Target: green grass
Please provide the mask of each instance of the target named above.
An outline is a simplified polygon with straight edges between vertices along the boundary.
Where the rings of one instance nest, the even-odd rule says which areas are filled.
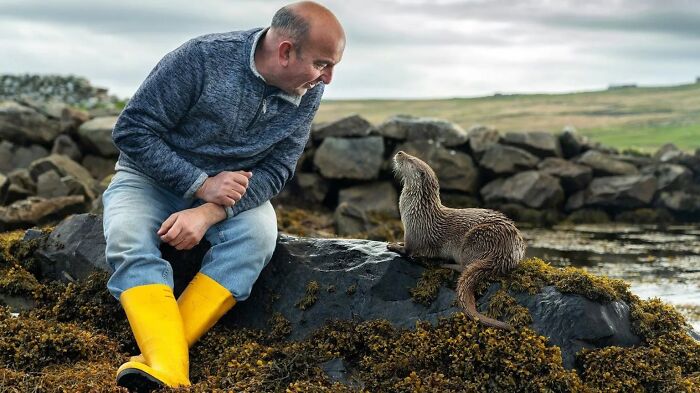
[[[315,120],[319,122],[331,121],[350,114],[357,113],[376,125],[397,113],[440,118],[452,121],[467,129],[476,124],[494,126],[503,132],[536,130],[559,132],[567,125],[575,126],[581,133],[607,145],[623,149],[629,147],[651,152],[669,141],[690,152],[700,146],[700,83],[686,85],[657,87],[645,87],[561,94],[502,95],[472,98],[457,98],[433,100],[323,100]]]

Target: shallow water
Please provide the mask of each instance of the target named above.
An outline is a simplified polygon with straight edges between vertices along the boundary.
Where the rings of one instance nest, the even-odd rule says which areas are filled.
[[[696,331],[700,331],[700,225],[664,226],[666,227],[622,224],[559,226],[550,229],[523,229],[528,242],[528,256],[539,257],[558,267],[569,266],[581,267],[594,274],[623,279],[631,284],[631,291],[642,298],[657,297],[677,307],[686,317]]]

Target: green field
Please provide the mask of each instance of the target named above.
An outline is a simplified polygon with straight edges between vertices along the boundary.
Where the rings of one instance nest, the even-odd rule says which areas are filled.
[[[685,150],[691,151],[700,147],[700,83],[663,87],[641,87],[561,94],[538,94],[498,95],[486,97],[425,100],[323,100],[315,120],[321,122],[330,121],[356,112],[377,126],[391,115],[402,114],[433,117],[451,120],[466,129],[475,124],[490,125],[504,132],[515,131],[541,131],[560,132],[567,124],[576,127],[580,133],[604,144],[622,149],[629,148],[643,151],[652,152],[665,143],[671,142]]]

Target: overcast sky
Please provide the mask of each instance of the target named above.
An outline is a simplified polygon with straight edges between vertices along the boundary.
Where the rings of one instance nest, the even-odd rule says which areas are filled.
[[[330,0],[319,2],[331,9],[345,26],[348,41],[343,61],[337,66],[333,83],[326,90],[325,98],[405,98],[466,97],[515,92],[560,92],[604,89],[610,84],[668,85],[693,82],[700,73],[700,0],[451,0],[433,1],[411,0]],[[147,0],[93,1],[77,0],[0,0],[0,73],[43,73],[80,75],[122,97],[129,97],[161,57],[188,39],[202,34],[267,26],[274,12],[288,2],[278,1],[171,0],[165,1]]]

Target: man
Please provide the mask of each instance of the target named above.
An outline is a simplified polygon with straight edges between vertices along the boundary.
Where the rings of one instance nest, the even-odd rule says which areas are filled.
[[[141,352],[117,370],[117,385],[139,390],[189,385],[188,349],[238,301],[246,300],[258,275],[271,258],[277,238],[276,215],[269,201],[292,176],[309,135],[311,122],[319,106],[324,87],[331,82],[335,65],[341,60],[346,38],[339,22],[329,10],[314,2],[301,2],[285,6],[276,13],[269,28],[207,35],[192,39],[165,56],[151,72],[120,115],[112,135],[120,153],[115,176],[103,196],[107,262],[115,269],[107,285],[111,294],[121,302]],[[176,301],[173,295],[173,275],[171,265],[160,257],[160,241],[182,250],[194,247],[205,236],[212,246],[204,257],[200,271]]]

